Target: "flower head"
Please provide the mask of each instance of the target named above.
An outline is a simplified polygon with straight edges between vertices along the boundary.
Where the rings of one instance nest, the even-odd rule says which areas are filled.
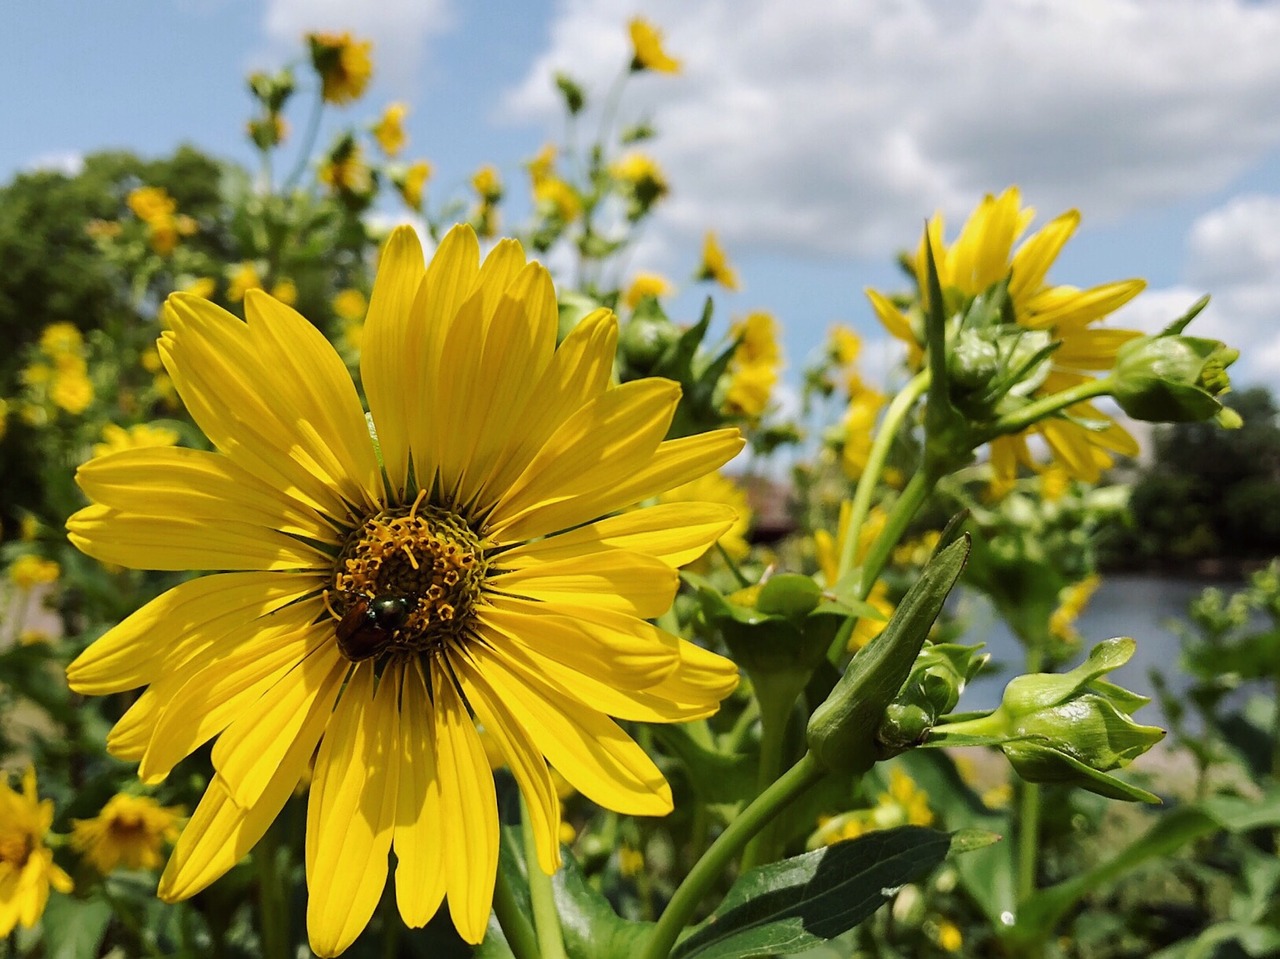
[[[700,265],[694,276],[699,280],[710,280],[719,283],[727,289],[735,291],[740,287],[736,272],[729,263],[727,257],[714,232],[709,231],[705,234]]]
[[[56,322],[45,327],[41,334],[39,345],[44,354],[55,360],[65,356],[80,356],[83,350],[83,337],[78,328],[69,322]]]
[[[633,47],[631,70],[635,72],[650,70],[657,72],[675,74],[681,72],[681,61],[668,55],[663,48],[661,32],[647,21],[641,18],[633,18],[628,25]]]
[[[407,206],[417,212],[421,212],[425,186],[433,171],[430,163],[426,161],[416,161],[404,169],[402,173],[392,175],[392,181]]]
[[[71,845],[100,873],[106,875],[118,866],[133,869],[156,869],[162,864],[162,847],[176,841],[179,833],[178,824],[185,811],[178,807],[164,807],[149,797],[121,793],[112,797],[95,818],[72,821]]]
[[[385,154],[389,157],[397,157],[407,143],[407,137],[404,127],[404,119],[408,110],[407,104],[396,102],[389,105],[373,128],[374,137]]]
[[[51,887],[66,894],[72,890],[72,880],[53,860],[53,853],[44,843],[54,815],[53,800],[38,800],[35,768],[28,768],[23,777],[21,793],[12,789],[7,776],[0,777],[0,937],[7,937],[19,923],[26,928],[34,926],[44,911]]]
[[[321,78],[323,99],[328,103],[345,104],[359,98],[363,93],[372,75],[371,41],[356,41],[349,32],[336,33],[312,33],[307,36],[313,67]]]
[[[664,277],[656,273],[642,272],[636,275],[624,294],[623,301],[627,307],[634,309],[644,298],[652,298],[657,299],[671,294],[673,290],[671,283]]]
[[[127,449],[141,449],[176,445],[180,438],[178,433],[170,428],[144,423],[135,424],[127,429],[113,423],[107,423],[102,430],[103,441],[94,445],[92,452],[95,457]]]
[[[46,559],[34,554],[24,553],[13,560],[8,569],[9,579],[21,589],[27,590],[57,581],[61,574],[60,565],[55,561]]]
[[[540,868],[550,873],[559,863],[559,815],[552,766],[588,799],[623,813],[660,816],[671,808],[670,790],[656,766],[611,718],[668,723],[711,715],[737,681],[733,664],[648,624],[673,600],[679,567],[705,551],[736,519],[729,507],[685,503],[618,512],[719,467],[743,446],[735,429],[664,441],[680,392],[669,380],[645,379],[610,387],[617,322],[607,309],[588,314],[557,348],[558,308],[549,275],[512,240],[499,241],[481,265],[477,237],[465,225],[448,232],[428,266],[412,229],[396,229],[383,250],[364,331],[360,373],[378,446],[344,362],[311,323],[260,291],[246,295],[247,323],[196,297],[171,296],[160,352],[184,403],[215,449],[128,450],[81,466],[77,480],[93,502],[67,523],[72,543],[102,561],[140,568],[215,571],[162,594],[89,647],[67,670],[72,688],[89,695],[149,686],[109,736],[109,748],[153,781],[210,738],[215,775],[175,849],[158,890],[168,901],[188,897],[216,880],[259,840],[315,757],[307,824],[308,930],[316,953],[335,956],[361,932],[381,897],[394,849],[396,900],[406,924],[423,926],[445,898],[460,935],[474,944],[484,936],[497,866],[498,820],[494,781],[477,728],[493,736],[528,803]]]

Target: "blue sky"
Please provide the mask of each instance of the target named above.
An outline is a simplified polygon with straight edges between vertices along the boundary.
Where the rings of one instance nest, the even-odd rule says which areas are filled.
[[[8,82],[0,84],[0,109],[10,133],[0,141],[0,174],[62,162],[97,149],[119,146],[158,156],[186,140],[217,155],[252,163],[242,130],[250,108],[244,75],[300,56],[303,30],[349,28],[374,40],[377,77],[368,95],[341,118],[363,123],[394,98],[411,103],[409,155],[434,162],[436,196],[458,191],[479,163],[496,162],[511,185],[524,185],[520,163],[560,130],[549,70],[562,67],[601,90],[627,56],[626,21],[640,13],[664,28],[670,51],[686,61],[681,77],[638,77],[627,93],[631,110],[654,115],[662,135],[653,145],[675,189],[631,261],[683,281],[694,265],[702,230],[716,228],[745,281],[741,294],[716,297],[721,320],[757,307],[774,311],[786,325],[793,370],[836,320],[854,324],[871,340],[883,340],[860,291],[865,285],[898,286],[893,253],[915,239],[924,217],[941,208],[954,228],[982,194],[1016,182],[1044,221],[1071,205],[1080,208],[1085,223],[1050,275],[1057,282],[1083,286],[1138,275],[1151,283],[1123,320],[1154,329],[1206,291],[1216,296],[1201,330],[1247,348],[1237,380],[1275,384],[1280,377],[1280,66],[1280,3],[1236,0],[974,0],[866,0],[859,2],[740,0],[537,0],[465,4],[456,0],[263,0],[120,0],[108,3],[48,0],[11,5],[0,47]],[[687,319],[696,312],[703,291],[686,282],[675,308]]]

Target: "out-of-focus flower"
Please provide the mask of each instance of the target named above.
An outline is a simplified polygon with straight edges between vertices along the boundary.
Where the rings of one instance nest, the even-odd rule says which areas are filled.
[[[895,766],[890,769],[890,781],[887,791],[880,793],[874,807],[855,811],[821,819],[818,830],[809,838],[808,845],[813,848],[857,838],[873,831],[907,825],[929,826],[934,822],[934,815],[929,807],[928,796],[903,770]]]
[[[41,333],[39,344],[42,353],[54,359],[70,355],[81,355],[83,347],[83,337],[79,329],[69,322],[58,322],[47,325]]]
[[[623,298],[625,305],[632,310],[645,298],[659,298],[670,295],[673,291],[671,283],[664,277],[656,273],[640,272],[634,277]]]
[[[404,119],[408,110],[407,104],[396,102],[388,106],[379,120],[373,127],[372,132],[383,152],[389,157],[393,158],[399,155],[407,144],[407,135],[404,128]]]
[[[571,223],[579,217],[582,211],[582,204],[577,192],[569,183],[557,177],[551,176],[541,180],[533,189],[533,196],[539,208],[546,211],[564,223]]]
[[[938,946],[946,952],[957,953],[963,948],[964,940],[962,932],[956,924],[948,919],[939,919],[932,923],[931,937]]]
[[[284,278],[274,283],[270,292],[273,297],[283,303],[290,306],[296,305],[298,292],[296,285],[292,279]]]
[[[525,166],[529,174],[531,185],[535,188],[545,179],[553,174],[557,155],[557,146],[553,143],[548,143],[543,146],[535,156],[526,162]]]
[[[18,645],[25,647],[52,643],[53,637],[50,633],[44,630],[32,628],[25,628],[19,634],[17,638]]]
[[[392,173],[392,181],[407,206],[416,212],[421,212],[425,186],[433,171],[430,163],[420,159],[397,173]]]
[[[471,185],[482,202],[489,204],[497,203],[503,197],[503,187],[500,175],[496,167],[490,164],[486,164],[478,169],[471,178]]]
[[[53,862],[53,852],[44,844],[54,816],[53,800],[38,798],[35,769],[30,766],[24,774],[21,793],[11,789],[7,775],[0,777],[0,938],[9,936],[18,924],[26,928],[32,928],[44,912],[51,888],[63,893],[71,893],[73,886],[70,876]]]
[[[212,299],[217,287],[217,280],[211,276],[201,276],[193,279],[187,283],[181,288],[182,292],[186,292],[205,299]]]
[[[163,187],[145,186],[132,190],[127,199],[128,207],[147,225],[149,242],[156,253],[167,257],[176,247],[180,236],[192,235],[196,230],[197,224],[191,217],[176,214],[176,202]]]
[[[99,219],[93,219],[86,224],[85,229],[86,234],[92,239],[99,242],[107,242],[120,236],[123,231],[122,225],[117,221],[111,221]]]
[[[1072,478],[1067,470],[1055,464],[1051,464],[1043,469],[1039,475],[1039,484],[1041,497],[1047,502],[1054,502],[1060,500],[1069,490]]]
[[[126,200],[127,205],[137,217],[145,222],[162,219],[171,215],[176,211],[176,202],[163,187],[145,186],[132,190]]]
[[[892,615],[896,608],[890,600],[887,586],[883,580],[877,580],[865,601],[885,618],[878,619],[867,616],[860,617],[851,633],[847,646],[848,652],[855,652],[865,646],[882,633],[888,624],[888,620]]]
[[[21,589],[29,590],[37,586],[56,582],[61,573],[60,565],[55,561],[30,553],[20,555],[13,560],[8,569],[8,578]]]
[[[619,873],[626,878],[641,874],[645,867],[645,858],[641,851],[624,842],[618,849],[618,865]]]
[[[54,375],[49,394],[51,401],[59,408],[72,415],[78,415],[84,412],[94,399],[94,387],[86,372],[81,368],[73,365],[57,371]]]
[[[34,542],[37,538],[41,529],[41,524],[38,518],[34,515],[30,513],[24,513],[19,522],[19,536],[22,541],[27,542]]]
[[[355,40],[349,32],[336,33],[312,33],[307,35],[312,64],[322,81],[322,96],[325,101],[336,104],[345,104],[353,101],[362,95],[372,75],[371,42]]]
[[[320,166],[317,173],[318,180],[329,188],[330,192],[349,200],[364,201],[370,198],[374,187],[372,171],[364,159],[363,147],[349,134],[340,138]]]
[[[739,290],[739,282],[736,272],[729,263],[727,257],[714,232],[708,231],[704,237],[700,263],[694,279],[714,281],[732,291]]]
[[[345,288],[337,293],[333,300],[333,308],[336,315],[341,319],[348,322],[360,322],[364,319],[368,306],[367,298],[360,290],[352,288]]]
[[[767,409],[782,364],[778,324],[772,314],[757,310],[732,325],[730,333],[738,342],[728,368],[729,383],[725,397],[725,405],[730,412],[752,419],[758,419]]]
[[[727,506],[736,512],[737,518],[717,542],[734,561],[742,560],[749,552],[750,548],[746,537],[750,529],[753,515],[746,492],[730,478],[718,473],[710,473],[659,495],[659,503],[715,503]]]
[[[862,345],[862,339],[856,332],[847,326],[835,325],[829,330],[828,345],[828,352],[833,362],[842,367],[850,366],[856,363],[861,353]]]
[[[283,143],[288,133],[288,123],[279,113],[268,113],[268,114],[250,119],[247,123],[246,130],[251,141],[261,150],[268,150]]]
[[[244,261],[230,274],[227,292],[227,298],[232,302],[241,302],[249,290],[262,288],[262,282],[255,263],[251,261]]]
[[[843,424],[844,439],[841,458],[843,470],[848,478],[856,480],[861,476],[866,467],[874,438],[873,431],[876,420],[885,402],[885,396],[874,390],[865,387],[851,397]]]
[[[649,212],[653,205],[669,193],[669,185],[665,175],[655,160],[647,154],[633,150],[612,163],[608,171],[621,185],[627,194],[628,202],[627,215],[633,223]]]
[[[661,32],[643,18],[632,18],[628,25],[633,47],[631,70],[635,72],[650,70],[663,73],[676,74],[681,70],[681,61],[668,55],[663,47]]]
[[[177,432],[169,428],[145,423],[141,423],[125,428],[110,422],[102,428],[103,441],[94,445],[92,451],[95,457],[123,450],[175,446],[180,438]]]
[[[106,875],[119,866],[130,869],[157,869],[162,863],[162,852],[165,845],[175,843],[179,834],[179,822],[185,811],[180,807],[165,807],[149,797],[121,793],[112,797],[95,818],[72,821],[71,844],[99,874]]]
[[[1066,643],[1078,643],[1081,637],[1074,625],[1101,583],[1101,577],[1096,574],[1090,574],[1083,579],[1066,587],[1061,591],[1059,604],[1050,616],[1049,627],[1051,635]]]

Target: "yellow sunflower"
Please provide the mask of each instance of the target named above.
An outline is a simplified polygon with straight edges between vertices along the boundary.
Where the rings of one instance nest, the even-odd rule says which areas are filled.
[[[506,239],[481,262],[475,233],[463,225],[450,231],[428,266],[412,229],[397,228],[383,251],[364,330],[361,375],[376,439],[341,359],[310,322],[258,290],[247,293],[245,323],[205,300],[174,294],[159,351],[183,401],[216,450],[164,448],[118,452],[81,466],[77,480],[93,502],[68,521],[71,542],[101,561],[140,568],[215,571],[170,590],[99,639],[67,670],[73,689],[95,695],[148,686],[112,732],[107,745],[153,783],[210,738],[215,775],[175,848],[158,890],[167,901],[189,897],[220,877],[258,841],[316,756],[307,821],[308,928],[313,949],[323,957],[338,954],[363,930],[382,893],[394,849],[398,909],[409,926],[425,925],[445,898],[459,934],[474,944],[483,938],[491,906],[499,839],[494,780],[476,727],[495,738],[527,802],[542,870],[559,865],[559,816],[552,766],[587,798],[623,814],[662,815],[672,808],[669,788],[653,762],[612,719],[670,723],[709,716],[737,683],[734,665],[645,622],[667,610],[678,585],[677,568],[706,550],[736,519],[729,507],[685,502],[617,512],[720,467],[744,444],[735,429],[663,441],[680,394],[677,384],[656,378],[610,386],[617,329],[609,310],[592,312],[556,347],[557,302],[549,274]]]
[[[164,807],[150,797],[121,794],[112,797],[95,818],[72,821],[71,843],[98,872],[105,875],[121,865],[131,869],[156,869],[162,864],[162,846],[175,842],[179,834],[178,824],[184,813],[180,807]]]
[[[49,897],[50,887],[66,894],[73,889],[72,880],[53,860],[53,853],[44,843],[54,815],[53,800],[38,798],[35,768],[28,768],[23,777],[22,792],[12,790],[7,775],[0,774],[0,938],[7,937],[19,923],[26,928],[33,927],[43,913]]]
[[[1061,345],[1053,355],[1051,371],[1035,396],[1051,395],[1091,379],[1090,373],[1112,369],[1119,347],[1142,334],[1129,330],[1094,328],[1095,324],[1138,295],[1146,286],[1141,279],[1115,281],[1084,290],[1068,286],[1051,286],[1046,273],[1079,225],[1080,215],[1075,209],[1062,213],[1013,249],[1034,218],[1034,209],[1021,207],[1019,189],[1011,187],[998,197],[987,195],[949,246],[944,239],[944,219],[938,213],[929,221],[913,263],[922,306],[927,303],[926,249],[931,244],[943,295],[976,296],[1000,280],[1010,277],[1009,294],[1018,325],[1047,332]],[[1012,480],[1019,465],[1041,469],[1027,443],[1028,434],[1040,434],[1056,462],[1072,476],[1093,483],[1113,461],[1111,454],[1136,455],[1139,447],[1131,435],[1092,403],[1082,402],[1066,408],[1065,415],[1042,420],[1025,433],[997,438],[991,445],[991,461],[998,480]],[[921,365],[923,337],[918,323],[877,290],[867,290],[875,312],[889,332],[908,343],[912,365]]]

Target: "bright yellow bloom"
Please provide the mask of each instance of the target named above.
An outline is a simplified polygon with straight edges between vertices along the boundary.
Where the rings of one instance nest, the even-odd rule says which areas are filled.
[[[162,848],[177,841],[179,833],[178,824],[184,814],[182,807],[164,807],[151,798],[120,793],[112,797],[96,817],[86,820],[72,820],[71,844],[94,869],[105,876],[118,866],[130,869],[157,869],[162,863]]]
[[[641,272],[634,277],[624,296],[624,303],[628,308],[633,309],[646,297],[659,298],[670,295],[673,291],[671,283],[664,277],[655,273]]]
[[[933,937],[938,946],[945,951],[955,953],[960,951],[963,946],[964,940],[961,930],[953,921],[942,919],[937,922],[933,933]]]
[[[724,405],[728,412],[753,420],[759,419],[767,409],[779,376],[777,368],[768,364],[747,364],[730,370]]]
[[[579,217],[582,211],[582,203],[575,189],[565,181],[557,177],[551,176],[543,179],[533,188],[534,201],[564,223],[571,223]]]
[[[848,478],[856,480],[861,476],[866,467],[874,437],[873,429],[880,410],[885,402],[885,397],[876,391],[863,388],[851,397],[843,425],[844,433],[844,443],[841,456],[843,470]]]
[[[714,232],[708,231],[704,238],[700,265],[695,275],[697,280],[710,280],[719,283],[727,289],[735,291],[740,287],[736,272],[728,262],[727,257]]]
[[[372,75],[371,41],[356,41],[349,32],[336,33],[312,33],[307,36],[313,66],[322,80],[322,96],[325,101],[336,104],[345,104],[359,98],[363,93]]]
[[[744,364],[767,363],[777,365],[781,363],[782,356],[779,341],[780,330],[777,322],[773,315],[764,311],[755,311],[733,324],[729,334],[739,341],[733,359]]]
[[[22,793],[12,790],[7,775],[0,777],[0,938],[7,937],[19,923],[26,928],[34,926],[44,911],[51,888],[67,894],[73,889],[71,878],[53,862],[53,853],[44,843],[55,813],[52,799],[38,800],[35,768],[29,767],[24,775]]]
[[[379,120],[374,126],[372,132],[383,152],[389,157],[397,157],[407,144],[407,135],[404,129],[404,119],[408,110],[407,104],[396,102],[388,106]]]
[[[718,543],[734,561],[741,560],[748,554],[750,548],[746,538],[752,522],[752,513],[746,491],[728,477],[718,473],[709,473],[701,477],[663,493],[658,498],[659,503],[679,503],[698,502],[723,504],[733,510],[737,518],[719,539]]]
[[[675,74],[681,71],[681,61],[673,58],[666,53],[662,45],[662,35],[653,25],[641,18],[633,18],[628,25],[633,46],[632,71],[652,70],[657,72]]]
[[[333,308],[336,315],[341,319],[348,322],[358,322],[363,321],[369,304],[365,296],[359,289],[348,288],[342,290],[336,294],[333,300]]]
[[[553,143],[548,143],[543,146],[535,156],[528,161],[525,165],[530,177],[531,185],[536,188],[543,180],[552,175],[557,157],[557,146]]]
[[[285,278],[276,282],[273,286],[270,292],[272,297],[287,305],[292,306],[296,305],[298,293],[296,285],[291,279]]]
[[[22,370],[20,378],[24,385],[35,387],[48,383],[52,377],[53,371],[49,364],[37,362],[29,365]]]
[[[207,276],[202,276],[193,279],[182,287],[182,292],[187,292],[205,299],[211,299],[216,291],[217,286],[217,282],[213,277]]]
[[[22,554],[14,559],[8,569],[8,576],[20,589],[28,590],[37,586],[54,582],[59,578],[61,571],[59,563],[33,554]]]
[[[487,164],[478,169],[471,178],[471,185],[483,203],[490,204],[498,202],[503,194],[503,187],[500,175],[496,167]]]
[[[1010,275],[1009,292],[1017,324],[1031,329],[1048,331],[1052,339],[1062,344],[1052,357],[1052,371],[1034,396],[1051,395],[1091,379],[1090,372],[1110,370],[1120,346],[1141,334],[1136,331],[1091,328],[1096,323],[1138,295],[1146,285],[1140,278],[1114,282],[1084,290],[1048,284],[1047,272],[1080,223],[1078,210],[1064,212],[1014,248],[1034,217],[1034,210],[1021,207],[1019,191],[1012,186],[998,197],[987,195],[949,247],[944,241],[944,222],[940,213],[930,219],[913,263],[919,290],[927,290],[926,246],[933,248],[941,288],[969,298]],[[1102,470],[1112,466],[1114,453],[1136,456],[1139,446],[1129,433],[1087,401],[1065,409],[1066,416],[1043,420],[1023,434],[998,438],[991,443],[991,460],[998,486],[1016,476],[1018,465],[1040,469],[1027,444],[1028,433],[1039,433],[1056,461],[1074,478],[1096,483]],[[920,364],[922,338],[910,318],[880,293],[867,290],[876,313],[889,332],[912,345],[911,363]],[[1089,427],[1082,420],[1102,424],[1100,430]]]
[[[93,445],[93,456],[97,457],[127,449],[143,449],[176,445],[180,437],[177,432],[169,428],[144,423],[136,424],[126,429],[116,424],[110,423],[103,427],[103,442]]]
[[[50,390],[49,397],[56,406],[73,415],[78,415],[84,412],[94,399],[94,388],[92,382],[82,370],[72,367],[64,370],[60,369],[55,373]]]
[[[41,333],[39,345],[42,352],[49,357],[56,359],[63,356],[80,354],[83,348],[83,337],[78,328],[69,322],[58,322],[47,325]]]
[[[227,294],[228,299],[232,302],[241,302],[249,290],[262,289],[262,281],[255,264],[251,261],[243,261],[230,276]]]
[[[426,161],[417,161],[406,168],[402,176],[393,177],[393,181],[406,205],[411,209],[417,212],[421,211],[425,186],[433,171],[431,165]]]
[[[1081,580],[1066,587],[1060,593],[1058,606],[1050,616],[1049,628],[1051,635],[1066,643],[1074,643],[1079,641],[1080,637],[1074,625],[1077,620],[1100,585],[1102,579],[1096,574],[1089,574]]]
[[[768,407],[781,365],[778,323],[772,315],[763,311],[756,311],[732,325],[730,333],[738,342],[729,367],[729,384],[724,403],[730,411],[751,419],[759,418]]]
[[[459,934],[473,944],[483,938],[491,907],[499,840],[495,786],[476,726],[495,737],[529,808],[540,868],[551,873],[559,863],[559,809],[549,765],[591,801],[625,814],[662,815],[672,807],[663,774],[614,721],[675,722],[710,716],[738,681],[733,664],[646,622],[668,609],[678,585],[677,568],[701,554],[734,523],[733,510],[712,504],[672,504],[618,512],[720,467],[744,445],[736,429],[664,441],[679,398],[677,384],[653,378],[610,386],[618,325],[609,310],[593,311],[557,347],[558,307],[550,275],[512,240],[500,241],[482,262],[472,229],[451,229],[428,266],[412,228],[395,229],[382,253],[366,322],[360,372],[381,456],[344,363],[312,323],[260,291],[246,295],[247,323],[198,298],[174,294],[159,351],[191,415],[216,451],[176,448],[124,451],[81,466],[76,478],[92,502],[67,522],[70,542],[103,562],[152,570],[218,570],[164,593],[96,641],[67,670],[72,689],[90,696],[149,686],[112,731],[107,747],[152,782],[211,738],[214,775],[166,867],[158,893],[170,902],[196,894],[233,866],[263,835],[316,755],[307,820],[308,927],[312,948],[323,957],[339,954],[360,934],[383,894],[391,851],[396,853],[395,899],[407,925],[423,926],[445,898]]]

